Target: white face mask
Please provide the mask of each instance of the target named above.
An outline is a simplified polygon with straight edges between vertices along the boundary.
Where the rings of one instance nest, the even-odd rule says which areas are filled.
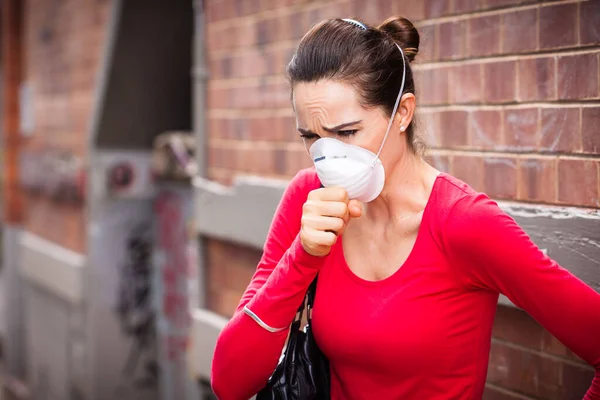
[[[405,80],[406,69],[403,50],[396,44],[402,54],[403,64],[403,73],[401,87],[383,140],[377,154],[361,147],[345,143],[333,138],[320,138],[310,147],[309,152],[314,163],[317,175],[324,187],[339,186],[347,190],[350,199],[356,199],[363,202],[370,202],[379,196],[383,188],[385,180],[385,170],[379,157],[390,130],[402,96]]]

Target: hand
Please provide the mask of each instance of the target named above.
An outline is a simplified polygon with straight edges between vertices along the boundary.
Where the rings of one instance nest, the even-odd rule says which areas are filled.
[[[340,187],[330,187],[317,189],[310,192],[306,202],[303,207],[303,213],[301,223],[301,240],[304,250],[314,256],[324,256],[330,253],[331,248],[336,242],[338,237],[342,235],[351,218],[357,218],[361,216],[362,212],[362,203],[357,200],[349,200],[346,190]]]

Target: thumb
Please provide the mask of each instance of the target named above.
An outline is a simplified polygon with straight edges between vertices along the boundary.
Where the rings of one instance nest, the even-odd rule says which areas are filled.
[[[349,213],[352,218],[357,218],[361,216],[362,215],[363,203],[358,200],[353,199],[349,201],[348,206]]]

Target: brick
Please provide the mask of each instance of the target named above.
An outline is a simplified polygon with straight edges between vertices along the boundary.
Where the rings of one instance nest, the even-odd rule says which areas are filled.
[[[567,363],[563,363],[562,374],[562,378],[561,380],[563,384],[562,391],[563,396],[562,399],[574,400],[583,399],[589,388],[595,374],[593,369],[587,365],[579,365]]]
[[[540,49],[548,49],[561,47],[572,46],[576,44],[578,39],[576,30],[578,15],[578,4],[574,3],[562,4],[546,6],[540,8],[539,21],[539,39]]]
[[[451,0],[424,0],[424,12],[427,19],[440,17],[449,14],[451,11]]]
[[[484,8],[484,0],[454,0],[454,13],[461,14],[471,12],[480,9]]]
[[[226,139],[232,137],[232,131],[229,126],[230,125],[229,120],[216,118],[212,117],[208,117],[208,138],[221,138]]]
[[[230,56],[226,56],[219,58],[209,58],[209,69],[210,75],[212,79],[217,79],[228,78],[232,76],[233,70],[233,64],[232,60]]]
[[[293,26],[296,25],[302,26],[301,14],[291,14],[286,17],[284,16],[277,16],[271,19],[275,27],[274,32],[268,38],[270,43],[273,43],[277,41],[282,41],[291,40],[294,35],[294,30]],[[297,18],[297,20],[292,20],[292,18]]]
[[[582,109],[582,122],[581,126],[582,130],[582,139],[583,151],[587,153],[600,154],[600,107],[596,107],[586,108],[588,107]]]
[[[454,155],[452,162],[452,175],[461,180],[469,185],[475,190],[480,192],[484,190],[483,157],[473,156]]]
[[[518,61],[518,71],[519,75],[518,92],[518,99],[521,101],[530,101],[556,99],[556,62],[554,57],[549,57],[545,58],[523,59]]]
[[[224,10],[225,2],[217,2],[213,1],[213,2],[208,3],[205,7],[206,18],[208,23],[215,22],[220,20],[224,18]]]
[[[328,4],[325,2],[319,9],[319,15],[322,20],[328,19],[343,18],[351,14],[351,4],[345,2],[339,3],[334,3]],[[380,14],[379,13],[379,18],[374,21],[381,21],[388,17],[391,13],[391,0],[379,0],[370,3],[375,3],[379,5],[378,9]]]
[[[243,134],[244,139],[251,140],[274,140],[276,136],[272,129],[273,125],[271,118],[257,117],[245,119],[247,122],[244,127],[248,130],[244,136]]]
[[[505,14],[503,17],[503,24],[504,28],[502,31],[502,41],[503,45],[502,52],[508,54],[532,51],[537,49],[537,34],[536,29],[538,18],[538,9],[529,9]]]
[[[438,25],[433,24],[431,25],[426,25],[419,28],[420,42],[419,49],[419,53],[418,57],[420,61],[425,62],[432,61],[436,59],[438,40]]]
[[[234,75],[238,77],[254,77],[264,75],[267,70],[267,61],[264,53],[257,50],[250,50],[235,58]]]
[[[300,146],[288,149],[287,160],[287,175],[291,176],[298,172],[299,170],[310,167],[312,166],[312,162],[306,150],[303,145],[298,145]]]
[[[209,290],[208,306],[209,310],[228,318],[231,318],[235,312],[243,293],[229,289],[222,288],[218,290]]]
[[[558,91],[558,97],[562,99],[571,100],[577,100],[587,98],[595,98],[599,96],[599,78],[598,53],[592,53],[590,54],[581,54],[570,56],[559,57],[557,67]]]
[[[227,28],[229,31],[233,38],[233,47],[238,48],[245,49],[257,43],[257,31],[255,26],[250,22],[240,22],[235,25]]]
[[[580,120],[579,116],[580,110],[577,108],[541,108],[540,150],[544,151],[568,153],[577,152],[581,151],[581,139]]]
[[[261,147],[257,148],[247,149],[248,157],[251,161],[250,163],[251,167],[250,171],[257,174],[266,175],[272,174],[272,172],[275,168],[275,154],[272,148],[265,148]]]
[[[449,96],[449,68],[436,68],[419,71],[415,79],[417,85],[419,85],[420,99],[421,104],[425,105],[442,104],[447,104]]]
[[[384,20],[394,14],[392,10],[393,6],[392,1],[388,0],[375,0],[366,2],[361,0],[351,0],[346,9],[346,14],[354,17],[358,17],[369,25],[376,26]],[[343,18],[345,14],[334,11],[340,3],[335,3],[331,5],[332,12],[329,14],[338,18]]]
[[[253,82],[249,84],[240,84],[228,90],[230,91],[231,104],[233,108],[242,109],[258,109],[264,107],[263,97],[260,88],[257,84],[259,82]]]
[[[513,101],[516,96],[516,63],[513,61],[505,61],[503,62],[483,63],[483,91],[486,97],[487,102],[494,103],[499,103]]]
[[[274,126],[274,131],[273,140],[280,142],[301,142],[299,135],[296,129],[296,122],[294,117],[288,116],[283,116],[276,119]]]
[[[503,144],[503,110],[475,110],[471,112],[469,124],[471,128],[471,146],[476,148],[493,149]]]
[[[277,174],[282,175],[286,174],[287,170],[287,153],[286,149],[278,148],[274,150],[274,172]]]
[[[209,284],[212,288],[217,290],[224,289],[234,290],[241,295],[249,283],[255,271],[261,256],[261,252],[245,246],[237,245],[224,241],[210,240],[207,249],[207,260],[210,277]]]
[[[286,68],[288,64],[291,60],[293,56],[295,51],[295,47],[277,47],[265,52],[264,55],[266,62],[266,75],[275,75],[279,77],[283,76],[285,72]]]
[[[509,391],[503,389],[499,389],[488,385],[485,387],[483,396],[481,400],[520,400],[529,399],[522,396],[515,392]]]
[[[446,111],[440,113],[439,118],[442,143],[443,147],[457,147],[466,146],[468,143],[468,111]]]
[[[223,88],[216,88],[209,84],[207,92],[207,107],[210,109],[226,109],[230,107],[229,98],[230,100],[229,93],[229,89]]]
[[[259,46],[263,46],[277,39],[278,35],[283,34],[280,31],[279,21],[284,19],[280,17],[278,18],[270,18],[259,20],[254,24],[255,31],[256,42]]]
[[[491,157],[484,159],[484,188],[486,193],[491,197],[501,199],[515,199],[517,192],[517,169],[516,160],[511,158],[497,157]]]
[[[500,30],[501,24],[500,19],[500,15],[493,15],[470,19],[468,24],[469,28],[468,43],[469,41],[469,55],[472,57],[476,57],[497,54],[500,52]]]
[[[392,2],[392,15],[402,15],[414,22],[422,20],[426,18],[425,13],[425,7],[426,5],[424,1],[403,1],[387,0]]]
[[[259,88],[259,92],[255,92],[253,95],[262,99],[262,103],[265,108],[284,108],[288,109],[291,105],[290,90],[289,84],[285,81],[278,81],[262,82]]]
[[[454,104],[474,103],[481,102],[482,98],[482,69],[481,64],[467,64],[450,68],[449,74],[450,74],[449,84],[450,102]]]
[[[504,138],[507,148],[514,151],[529,151],[533,150],[537,147],[539,134],[539,112],[538,108],[524,108],[520,109],[507,109],[504,114],[505,118],[504,123]]]
[[[558,361],[512,347],[503,343],[493,342],[490,353],[490,359],[487,382],[506,389],[513,390],[525,395],[536,396],[542,398],[555,398],[554,394],[560,390],[560,364]]]
[[[524,159],[519,162],[518,176],[519,194],[519,200],[532,201],[551,203],[555,202],[556,198],[556,160],[542,159]]]
[[[241,16],[247,15],[251,15],[257,13],[261,11],[262,5],[260,1],[252,0],[243,0],[242,3]],[[238,0],[237,3],[241,2]]]
[[[453,59],[462,58],[467,55],[466,42],[467,23],[463,20],[457,21],[444,23],[439,25],[439,39],[438,54],[440,59]]]
[[[443,172],[450,173],[451,170],[450,165],[450,159],[448,155],[444,155],[436,153],[429,153],[426,157],[427,162],[431,165],[438,170]]]
[[[485,0],[487,8],[499,8],[504,7],[510,5],[514,5],[522,2],[525,0]]]
[[[558,180],[559,184],[558,197],[559,202],[571,205],[599,207],[600,203],[598,191],[598,162],[595,160],[581,159],[560,159],[558,166]]]
[[[290,31],[291,39],[298,40],[302,38],[310,28],[308,21],[308,14],[306,10],[299,10],[288,15],[288,21],[287,21]],[[272,40],[277,39],[273,37]],[[282,19],[282,17],[278,17]]]
[[[499,305],[495,316],[492,337],[523,346],[533,350],[541,350],[542,346],[542,341],[544,330],[534,319],[525,312],[516,308]]]
[[[425,140],[428,146],[436,148],[442,146],[441,135],[441,131],[439,121],[440,113],[436,112],[426,112],[420,109],[418,119],[422,131],[426,133]]]
[[[596,1],[588,1],[580,3],[580,44],[595,44],[600,43],[600,2]]]

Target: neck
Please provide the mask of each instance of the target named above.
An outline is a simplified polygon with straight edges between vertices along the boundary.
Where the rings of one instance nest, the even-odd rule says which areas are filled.
[[[433,182],[437,172],[434,168],[430,166],[418,156],[409,151],[390,171],[386,170],[386,181],[383,190],[379,197],[364,207],[366,218],[376,221],[389,221],[392,219],[410,214],[422,212],[429,198]]]

